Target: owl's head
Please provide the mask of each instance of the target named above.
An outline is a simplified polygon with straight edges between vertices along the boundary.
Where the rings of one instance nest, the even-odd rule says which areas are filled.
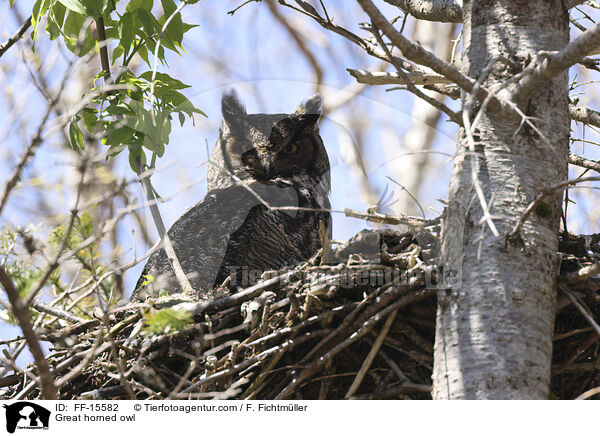
[[[330,189],[330,164],[323,142],[319,134],[318,122],[322,109],[321,95],[315,95],[299,106],[293,114],[248,114],[234,90],[224,94],[222,100],[222,110],[223,120],[218,141],[212,154],[208,170],[208,190],[227,187],[236,183],[236,178],[243,180],[255,180],[265,183],[273,183],[280,182],[300,188],[309,189],[323,207],[327,207],[325,201]]]

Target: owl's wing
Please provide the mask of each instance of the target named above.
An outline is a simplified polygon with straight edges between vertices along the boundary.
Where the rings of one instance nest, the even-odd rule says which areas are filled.
[[[240,228],[251,210],[257,207],[267,209],[260,199],[272,206],[298,206],[298,197],[296,191],[290,187],[285,188],[253,182],[245,186],[236,185],[227,188],[210,191],[204,199],[183,214],[169,229],[168,234],[178,259],[192,286],[201,296],[206,296],[213,287],[226,253],[231,235]],[[156,296],[163,290],[170,294],[180,287],[164,251],[162,248],[150,256],[133,293],[132,300],[143,300],[150,296]],[[153,276],[154,280],[145,286],[141,285],[148,280],[145,276]],[[293,216],[297,212],[292,209],[285,211]]]

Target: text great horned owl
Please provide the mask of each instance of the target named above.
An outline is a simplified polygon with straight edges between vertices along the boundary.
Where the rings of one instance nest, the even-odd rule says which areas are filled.
[[[317,125],[321,110],[321,96],[312,97],[292,114],[248,114],[235,93],[231,92],[224,95],[222,101],[223,124],[208,169],[208,192],[204,200],[189,210],[173,224],[168,233],[178,258],[192,286],[202,298],[210,297],[210,290],[219,285],[230,275],[232,288],[251,286],[263,271],[297,264],[311,257],[320,248],[319,225],[321,220],[330,231],[331,217],[329,211],[330,165]],[[132,298],[138,300],[157,295],[160,291],[173,292],[180,288],[163,249],[150,256],[142,274],[154,276],[154,281],[146,286],[141,286],[145,279],[140,277]],[[286,208],[275,211],[267,206]]]

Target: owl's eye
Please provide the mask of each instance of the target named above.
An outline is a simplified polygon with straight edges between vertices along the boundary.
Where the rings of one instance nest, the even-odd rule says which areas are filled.
[[[293,142],[295,143],[290,143],[286,145],[283,149],[283,152],[287,154],[294,154],[298,152],[299,151],[299,147],[297,143]]]

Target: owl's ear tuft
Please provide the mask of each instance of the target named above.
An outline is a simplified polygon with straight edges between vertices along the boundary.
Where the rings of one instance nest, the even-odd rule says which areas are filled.
[[[233,89],[224,93],[222,99],[222,114],[224,119],[228,121],[236,120],[246,115],[246,110],[239,98],[236,91]]]
[[[322,96],[319,94],[315,94],[306,101],[299,106],[295,113],[297,115],[315,115],[317,116],[315,120],[321,115],[322,111]]]

